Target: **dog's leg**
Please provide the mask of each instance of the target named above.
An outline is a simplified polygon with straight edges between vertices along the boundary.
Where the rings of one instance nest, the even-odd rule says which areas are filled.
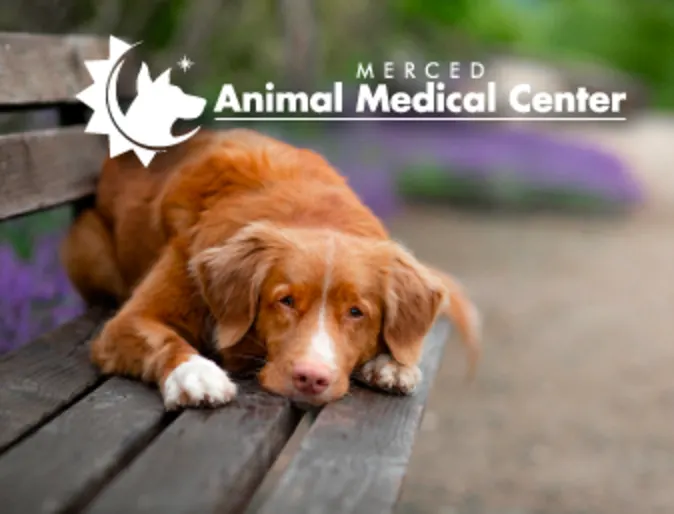
[[[90,304],[110,301],[121,303],[128,295],[127,288],[119,271],[115,256],[114,245],[112,235],[102,219],[95,210],[89,209],[80,214],[70,229],[61,247],[61,258],[70,279],[82,297]]]
[[[406,366],[398,362],[389,354],[381,354],[364,364],[355,375],[356,379],[372,387],[388,392],[402,394],[412,394],[422,380],[422,374],[418,366]]]
[[[176,252],[169,248],[132,295],[119,313],[105,325],[100,335],[92,344],[92,358],[105,374],[118,374],[141,379],[159,386],[167,410],[191,406],[217,406],[228,402],[236,395],[236,387],[225,372],[213,362],[203,357],[172,326],[180,327],[181,333],[196,340],[200,334],[205,314],[194,307],[194,299],[189,277]]]
[[[468,378],[473,379],[481,353],[480,342],[481,323],[477,309],[464,292],[458,282],[449,275],[434,269],[430,268],[431,272],[441,281],[447,292],[446,300],[440,307],[438,314],[449,318],[459,334],[460,338],[466,349],[468,357]],[[382,353],[366,363],[353,376],[358,380],[372,387],[389,392],[408,394],[413,392],[421,381],[422,377],[421,370],[415,365],[404,365],[398,362],[390,354]]]

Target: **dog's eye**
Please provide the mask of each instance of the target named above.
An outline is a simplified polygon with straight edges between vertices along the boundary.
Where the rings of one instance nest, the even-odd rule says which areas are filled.
[[[290,295],[286,295],[280,299],[280,303],[289,307],[294,307],[295,302],[293,297]]]
[[[359,318],[363,316],[363,312],[357,307],[351,307],[349,310],[349,315],[353,318]]]

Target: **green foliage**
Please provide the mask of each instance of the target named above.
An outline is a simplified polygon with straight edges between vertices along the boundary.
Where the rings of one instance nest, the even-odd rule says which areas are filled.
[[[674,4],[674,0],[388,0],[315,0],[315,26],[307,32],[317,36],[318,73],[323,80],[343,80],[354,76],[355,64],[360,61],[382,62],[396,56],[399,50],[431,60],[469,58],[474,49],[504,48],[537,57],[599,63],[629,73],[649,86],[659,106],[674,107]],[[189,51],[199,67],[198,88],[213,98],[224,78],[235,83],[242,89],[256,89],[269,80],[277,81],[287,76],[285,46],[289,37],[284,28],[281,3],[276,0],[143,0],[71,0],[60,2],[26,0],[22,2],[0,2],[0,28],[7,30],[62,32],[90,32],[123,36],[144,42],[143,51],[164,56]],[[200,11],[206,14],[194,17]]]
[[[654,88],[657,104],[674,108],[674,31],[674,2],[666,0],[459,0],[452,2],[444,0],[398,0],[393,3],[394,19],[405,20],[446,31],[452,29],[467,33],[474,41],[487,46],[505,46],[531,55],[602,63],[631,74]]]
[[[155,50],[164,48],[171,43],[174,34],[180,22],[182,16],[188,3],[186,0],[167,0],[156,2],[153,7],[151,15],[147,17],[147,22],[142,31],[144,42],[147,46],[147,50]],[[125,0],[124,3],[127,8],[123,11],[128,12],[132,10],[137,2],[134,0]]]
[[[471,0],[465,0],[444,1],[440,0],[421,1],[415,0],[396,0],[392,3],[393,10],[397,19],[403,21],[441,24],[445,24],[449,25],[461,22],[470,11]]]
[[[634,75],[652,86],[661,105],[674,106],[674,62],[670,57],[674,51],[674,4],[668,1],[652,0],[648,2],[634,2],[630,0],[572,0],[565,2],[549,2],[548,12],[543,12],[539,20],[533,20],[539,24],[538,31],[548,35],[533,41],[523,38],[519,43],[520,49],[532,50],[545,55],[561,54],[570,58],[599,61]]]
[[[16,253],[21,259],[28,260],[32,256],[33,248],[33,243],[36,237],[45,234],[60,232],[70,225],[72,218],[72,209],[66,206],[39,212],[6,221],[0,223],[0,245],[7,243],[11,245]]]

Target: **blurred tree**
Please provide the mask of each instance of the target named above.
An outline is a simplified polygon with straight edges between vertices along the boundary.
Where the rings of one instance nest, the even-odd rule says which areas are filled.
[[[240,88],[260,88],[269,80],[288,83],[291,76],[295,87],[322,80],[348,79],[353,76],[356,62],[365,60],[380,61],[403,55],[418,60],[467,59],[480,50],[503,49],[530,56],[602,64],[632,74],[652,87],[658,105],[674,107],[674,62],[669,57],[674,51],[674,0],[395,0],[351,0],[344,2],[329,0],[147,0],[134,0],[24,0],[17,2],[0,1],[0,29],[45,32],[87,32],[116,35],[145,42],[142,51],[152,53],[162,66],[170,65],[185,52],[199,65],[181,80],[191,81],[201,94],[215,96],[223,78],[236,81]]]
[[[674,53],[674,2],[667,0],[651,0],[639,2],[634,0],[489,0],[448,2],[441,0],[428,0],[422,3],[411,0],[397,0],[391,5],[400,26],[411,26],[426,34],[426,40],[432,41],[434,32],[454,29],[468,36],[473,42],[486,48],[498,47],[538,57],[600,63],[632,74],[649,85],[655,92],[656,104],[662,107],[674,107],[674,61],[668,57]]]
[[[298,90],[308,90],[316,85],[318,73],[318,57],[319,51],[317,39],[317,28],[315,12],[315,6],[313,0],[279,0],[278,8],[283,22],[284,56],[284,72],[285,86]]]

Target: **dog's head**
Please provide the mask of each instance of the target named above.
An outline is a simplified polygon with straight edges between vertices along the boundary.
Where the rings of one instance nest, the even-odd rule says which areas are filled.
[[[202,98],[184,93],[178,86],[171,84],[170,69],[166,70],[154,80],[150,77],[148,66],[144,62],[138,74],[136,83],[137,87],[137,96],[129,112],[134,112],[136,106],[141,106],[142,115],[157,118],[170,118],[172,122],[178,119],[183,119],[187,120],[196,118],[201,115],[207,102]]]
[[[326,229],[281,228],[266,222],[255,222],[243,228],[222,246],[208,249],[198,254],[191,263],[203,296],[216,320],[215,338],[221,352],[251,338],[265,348],[266,363],[260,373],[260,383],[268,390],[301,401],[319,405],[340,398],[348,392],[350,376],[354,369],[387,348],[395,359],[405,365],[415,365],[422,349],[422,342],[446,296],[446,292],[439,280],[403,248],[393,242],[352,236]]]

